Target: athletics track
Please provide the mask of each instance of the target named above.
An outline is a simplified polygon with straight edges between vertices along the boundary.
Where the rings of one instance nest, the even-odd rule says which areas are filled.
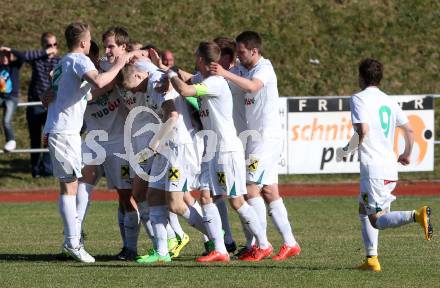
[[[358,183],[338,183],[336,184],[286,184],[280,185],[280,192],[283,197],[325,197],[348,196],[354,197],[358,195]],[[35,189],[0,189],[0,202],[39,202],[56,201],[58,198],[58,189],[52,188],[39,188]],[[420,181],[414,182],[402,182],[397,183],[399,184],[393,194],[398,195],[423,196],[440,196],[440,181],[434,181],[428,182]],[[101,188],[96,188],[92,195],[92,200],[97,201],[112,201],[117,200],[117,195],[115,191]]]

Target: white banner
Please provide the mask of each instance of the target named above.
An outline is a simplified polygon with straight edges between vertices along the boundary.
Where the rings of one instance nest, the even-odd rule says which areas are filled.
[[[287,139],[287,155],[288,162],[287,173],[292,174],[344,173],[359,173],[359,165],[357,153],[345,162],[336,162],[335,149],[346,145],[353,133],[350,114],[349,97],[307,97],[309,98],[287,100],[287,120],[288,124]],[[433,98],[428,96],[406,96],[393,97],[401,106],[408,117],[414,131],[415,141],[410,165],[406,166],[399,165],[399,171],[432,171],[434,167],[434,115]],[[402,152],[404,147],[402,132],[396,131],[395,144],[395,153]]]

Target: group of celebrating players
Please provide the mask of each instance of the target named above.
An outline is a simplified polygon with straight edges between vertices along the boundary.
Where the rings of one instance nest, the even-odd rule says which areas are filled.
[[[65,32],[69,52],[53,72],[53,99],[48,105],[48,116],[45,128],[54,165],[54,174],[61,182],[60,210],[64,225],[64,252],[80,262],[94,262],[94,258],[84,250],[81,233],[90,193],[104,170],[110,188],[117,189],[119,196],[118,216],[123,245],[119,258],[145,263],[166,262],[177,256],[190,239],[179,224],[179,215],[204,235],[206,252],[197,262],[230,261],[229,253],[237,250],[229,225],[225,198],[229,199],[231,206],[239,215],[247,241],[246,246],[237,253],[237,258],[246,261],[259,261],[271,255],[274,251],[266,236],[266,204],[273,221],[284,241],[274,260],[283,260],[299,254],[301,250],[292,233],[287,211],[279,194],[277,185],[278,177],[277,167],[282,147],[281,129],[277,103],[278,96],[276,75],[270,61],[261,56],[261,38],[257,32],[247,31],[237,36],[237,42],[221,37],[209,42],[201,42],[195,53],[197,71],[193,75],[178,68],[163,65],[155,48],[129,51],[129,35],[122,27],[112,27],[102,35],[105,57],[99,59],[99,50],[90,41],[90,30],[85,23],[72,23]],[[103,161],[86,161],[81,156],[94,151],[86,141],[81,145],[80,133],[83,114],[89,138],[100,133],[100,145],[106,151]],[[140,222],[152,240],[153,247],[147,255],[139,257],[137,249]],[[195,189],[200,191],[198,202],[189,192]]]
[[[247,244],[234,255],[241,261],[259,261],[272,255],[274,250],[267,237],[267,211],[284,242],[272,260],[284,260],[300,254],[301,249],[294,237],[286,208],[278,190],[278,164],[282,149],[282,134],[279,115],[277,79],[271,62],[262,56],[262,41],[258,32],[244,31],[234,40],[224,37],[200,43],[195,52],[195,73],[189,73],[175,66],[169,67],[163,64],[156,49],[150,46],[131,51],[128,33],[122,27],[112,27],[102,35],[105,57],[100,58],[98,46],[92,41],[89,26],[83,23],[72,23],[66,28],[65,35],[69,51],[53,71],[51,92],[46,93],[43,101],[48,107],[48,116],[44,132],[48,135],[48,143],[53,162],[54,174],[60,181],[61,192],[59,206],[64,226],[63,252],[78,261],[90,263],[96,261],[85,249],[81,231],[91,193],[100,176],[105,173],[109,187],[117,189],[119,197],[118,219],[123,245],[122,251],[116,256],[122,260],[133,260],[139,263],[170,262],[188,244],[189,238],[180,225],[179,216],[203,234],[206,252],[196,262],[227,262],[238,247],[232,237],[225,198],[239,215]],[[140,226],[144,227],[152,243],[152,248],[145,256],[138,256],[137,246]],[[426,206],[423,210],[411,211],[427,232],[432,231],[429,219],[430,209]],[[88,132],[84,142],[79,134],[84,120]],[[191,190],[200,190],[200,199],[192,198]],[[338,151],[346,156],[353,148]],[[103,152],[105,157],[90,157]],[[97,135],[99,139],[99,146],[93,141]],[[399,123],[406,124],[403,117]]]

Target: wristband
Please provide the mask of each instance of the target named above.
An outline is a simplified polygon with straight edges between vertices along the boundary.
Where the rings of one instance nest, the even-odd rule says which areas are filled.
[[[178,77],[178,74],[170,69],[167,71],[168,78],[170,79],[174,77]]]

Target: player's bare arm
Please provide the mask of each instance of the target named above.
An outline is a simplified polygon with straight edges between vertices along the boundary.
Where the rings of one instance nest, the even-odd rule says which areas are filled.
[[[248,93],[252,93],[257,91],[261,89],[264,85],[263,86],[263,82],[258,79],[255,78],[251,79],[247,79],[243,77],[234,74],[229,71],[225,70],[220,64],[214,62],[210,64],[210,72],[214,75],[218,75],[223,77],[226,79],[231,81],[243,90]]]
[[[101,88],[97,88],[93,89],[91,93],[92,93],[92,98],[96,98],[106,94],[107,93],[112,90],[114,85],[116,82],[116,78],[115,78],[108,84]]]
[[[185,97],[186,97],[196,96],[196,90],[194,86],[193,85],[189,85],[179,78],[177,74],[174,71],[168,70],[167,73],[173,87],[179,94]]]
[[[40,95],[40,99],[42,103],[43,107],[48,108],[49,104],[54,100],[55,96],[55,94],[52,88],[48,88],[45,92]]]
[[[88,72],[83,75],[84,79],[93,84],[98,88],[102,88],[104,87],[112,81],[117,75],[120,70],[124,67],[127,62],[128,64],[129,57],[126,55],[122,55],[117,58],[115,65],[114,65],[106,72],[100,73],[96,70],[93,70]]]
[[[362,143],[366,136],[369,130],[369,127],[367,123],[356,123],[352,125],[355,131],[359,136],[359,143],[358,145],[362,144]]]
[[[336,149],[336,159],[337,161],[341,161],[356,151],[368,132],[368,124],[364,123],[354,123],[353,127],[355,131],[349,142],[345,147],[341,147]]]
[[[167,71],[169,68],[165,65],[163,64],[161,59],[156,50],[152,49],[150,49],[149,52],[150,57],[152,62],[158,67],[162,70]],[[178,70],[173,72],[176,72],[178,74],[179,78],[183,80],[184,82],[189,83],[192,78],[194,75],[179,68]]]
[[[398,157],[398,162],[402,164],[402,165],[406,165],[410,164],[410,158],[411,152],[413,147],[414,139],[413,131],[410,125],[408,123],[406,124],[398,127],[404,131],[405,148],[404,152]]]
[[[149,149],[156,153],[160,144],[165,140],[163,139],[169,138],[170,134],[173,128],[178,121],[179,115],[175,107],[173,100],[167,100],[162,104],[162,108],[164,113],[164,122],[160,129],[154,136],[149,145]]]

